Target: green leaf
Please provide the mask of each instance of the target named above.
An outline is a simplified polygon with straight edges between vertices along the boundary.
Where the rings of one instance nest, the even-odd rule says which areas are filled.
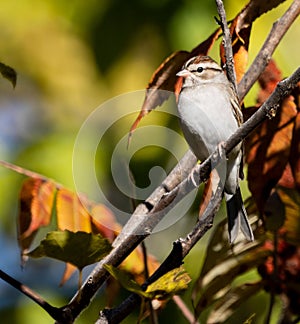
[[[99,234],[97,235],[79,231],[75,233],[67,230],[63,231],[57,231],[49,232],[44,240],[42,240],[39,246],[35,249],[27,254],[29,256],[34,258],[49,257],[72,264],[81,270],[88,265],[97,262],[107,255],[111,249],[111,245],[108,240],[104,238]]]
[[[16,71],[12,68],[0,62],[0,72],[4,78],[5,78],[11,82],[14,88],[16,85],[17,75]]]
[[[143,297],[149,299],[166,299],[187,289],[188,283],[192,280],[182,267],[171,270],[159,279],[147,287],[146,291],[143,291],[140,285],[135,281],[131,279],[129,275],[125,272],[114,267],[110,265],[104,265],[105,269],[126,289]]]
[[[227,220],[224,220],[216,226],[211,239],[207,247],[206,257],[200,275],[196,280],[192,295],[193,302],[195,306],[195,313],[197,317],[208,305],[212,305],[222,296],[227,296],[231,289],[233,281],[239,276],[244,274],[262,264],[271,253],[263,247],[265,240],[265,234],[261,232],[257,225],[255,232],[255,240],[252,242],[248,242],[243,239],[238,238],[233,248],[228,243],[226,224]],[[255,215],[249,214],[249,220],[258,219]]]
[[[187,273],[181,266],[172,270],[168,272],[163,276],[153,283],[148,286],[145,292],[150,295],[152,299],[169,299],[174,295],[179,294],[188,288],[188,285],[191,280],[190,276]]]
[[[131,279],[130,275],[126,272],[110,265],[105,264],[104,267],[123,287],[129,291],[137,294],[142,297],[148,298],[149,296],[143,291],[141,287],[135,280]]]

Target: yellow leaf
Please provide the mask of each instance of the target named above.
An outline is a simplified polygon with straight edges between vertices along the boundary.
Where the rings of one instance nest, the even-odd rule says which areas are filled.
[[[67,229],[74,232],[79,231],[83,231],[89,233],[91,232],[91,224],[90,215],[88,211],[85,207],[81,202],[78,196],[74,193],[64,188],[63,188],[58,191],[57,196],[56,202],[57,220],[58,227],[61,231]]]

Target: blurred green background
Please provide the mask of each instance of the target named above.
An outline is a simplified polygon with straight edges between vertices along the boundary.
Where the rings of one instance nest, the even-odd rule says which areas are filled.
[[[153,72],[163,60],[175,50],[190,50],[212,33],[217,28],[213,17],[217,14],[214,1],[199,1],[195,0],[177,1],[165,0],[101,1],[67,0],[23,1],[2,1],[0,9],[0,36],[1,40],[0,61],[14,68],[19,75],[15,90],[5,79],[0,79],[0,159],[14,163],[52,178],[71,189],[75,189],[72,172],[72,157],[75,140],[80,128],[92,111],[100,105],[114,97],[145,88]],[[58,287],[64,266],[58,262],[43,260],[31,260],[21,272],[16,235],[16,218],[18,206],[18,194],[24,177],[0,167],[0,216],[1,268],[37,291],[47,300],[57,306],[63,306],[76,291],[76,276],[62,288]],[[41,309],[1,280],[0,285],[0,318],[6,323],[53,323],[52,319]],[[121,207],[130,211],[130,200],[119,193],[115,194],[110,173],[110,161],[114,146],[130,127],[142,102],[132,106],[132,114],[120,119],[117,124],[103,140],[97,156],[97,165],[108,195],[119,203]],[[166,150],[153,147],[141,151],[133,156],[131,166],[137,184],[142,187],[149,186],[148,172],[154,166],[160,165],[168,172],[176,163],[176,158]],[[194,223],[197,212],[196,202],[188,215],[170,228],[153,235],[147,242],[150,251],[161,261],[171,248],[171,242],[180,236],[184,236]],[[298,68],[300,30],[298,21],[291,28],[277,49],[274,56],[285,77]],[[250,61],[255,57],[274,21],[282,15],[292,1],[287,2],[255,21],[250,44]],[[141,126],[157,124],[180,131],[175,117],[154,112],[142,122]],[[105,306],[105,297],[102,292],[94,301],[91,307],[78,319],[77,323],[92,323],[97,317],[98,311]],[[204,241],[187,258],[186,267],[192,275],[197,275],[203,258]],[[171,302],[162,313],[162,321],[181,323],[187,322]],[[266,310],[260,306],[267,296],[261,296],[255,301],[250,300],[245,313],[256,313],[255,323],[259,323],[260,315]],[[224,1],[228,19],[232,19],[248,1]],[[255,103],[255,86],[245,101],[249,105]],[[183,152],[187,149],[187,145],[175,141],[172,145],[180,145]],[[218,60],[218,45],[210,53]],[[187,304],[191,305],[188,292],[184,295]],[[240,320],[247,320],[242,317],[245,312],[241,309]],[[244,183],[244,198],[248,193]],[[127,322],[136,321],[134,315]],[[120,293],[119,302],[126,294]],[[82,159],[86,158],[83,150]]]

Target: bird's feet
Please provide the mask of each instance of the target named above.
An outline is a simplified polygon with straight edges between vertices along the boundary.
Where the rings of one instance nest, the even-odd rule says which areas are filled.
[[[212,169],[215,172],[211,172],[216,176],[212,178],[216,180],[216,187],[219,183],[219,182],[223,184],[224,187],[226,181],[227,175],[227,160],[225,147],[224,142],[222,142],[218,144],[217,148],[212,155],[211,161],[211,165]]]
[[[221,164],[228,159],[226,157],[225,142],[220,142],[217,147],[217,149],[213,152],[211,160],[212,169],[215,168],[217,168],[219,164]]]
[[[191,171],[189,175],[188,176],[188,182],[191,182],[195,188],[199,186],[200,182],[200,178],[199,165],[197,164]]]

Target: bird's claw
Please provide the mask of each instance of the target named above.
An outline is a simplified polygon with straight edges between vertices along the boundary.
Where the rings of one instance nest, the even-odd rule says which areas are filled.
[[[226,161],[226,157],[225,142],[220,142],[217,147],[217,148],[214,152],[212,156],[211,163],[213,168],[217,167],[218,165],[224,161]]]
[[[197,185],[197,180],[195,178],[195,168],[193,168],[191,172],[188,176],[188,181],[191,182],[193,182],[191,183],[195,186],[193,187],[198,187],[199,185],[199,181],[200,180],[199,178],[198,183]],[[197,172],[197,175],[200,179],[200,176]]]

